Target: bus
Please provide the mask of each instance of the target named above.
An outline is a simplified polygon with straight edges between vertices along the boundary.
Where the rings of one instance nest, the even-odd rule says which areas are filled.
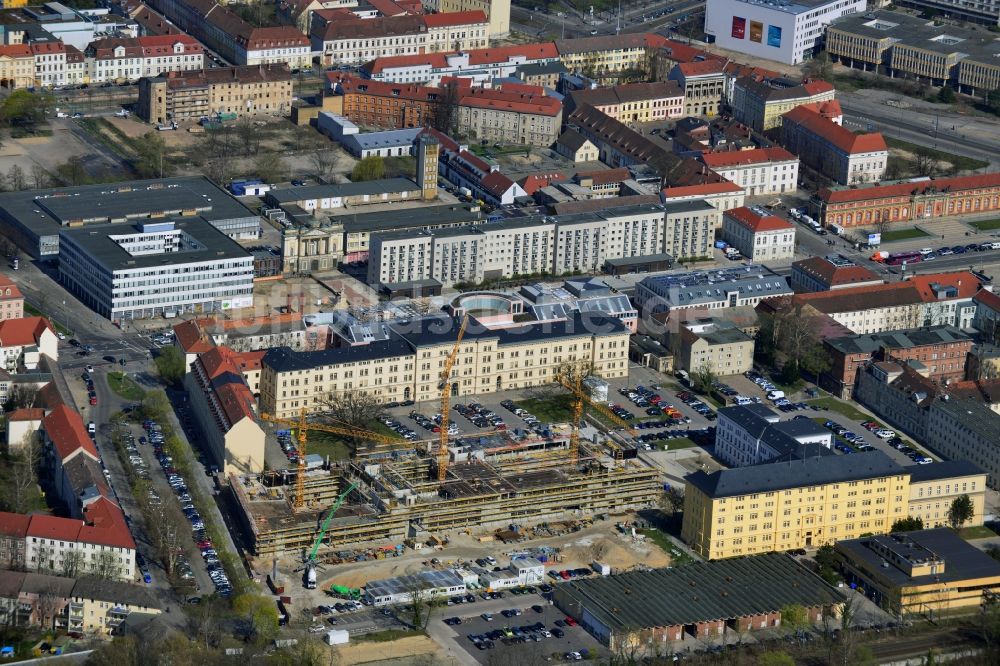
[[[922,261],[923,255],[918,251],[914,251],[912,252],[903,252],[890,254],[885,261],[886,264],[891,265],[898,265],[916,263]]]

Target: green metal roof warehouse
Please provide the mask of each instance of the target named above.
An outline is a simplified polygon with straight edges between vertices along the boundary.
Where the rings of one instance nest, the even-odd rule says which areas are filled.
[[[563,611],[575,618],[601,641],[614,647],[616,640],[625,635],[657,628],[681,627],[716,622],[732,622],[744,618],[778,613],[787,606],[797,605],[810,609],[827,608],[841,603],[844,596],[786,554],[770,553],[761,555],[694,563],[687,566],[621,574],[575,581],[556,586],[554,600]]]

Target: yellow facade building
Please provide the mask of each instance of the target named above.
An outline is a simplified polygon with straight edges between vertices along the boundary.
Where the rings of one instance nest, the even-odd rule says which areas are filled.
[[[510,19],[511,7],[510,0],[435,0],[424,4],[428,8],[443,13],[463,12],[479,10],[484,11],[489,19],[488,37],[494,39],[507,36],[510,31]]]
[[[142,614],[148,616],[160,615],[161,610],[155,598],[145,589],[136,585],[96,578],[80,578],[74,586],[67,610],[69,631],[105,637],[110,636],[133,614]]]
[[[966,485],[978,514],[965,525],[982,524],[982,494],[985,489],[985,473],[973,471],[971,463],[940,463],[923,466],[901,467],[878,450],[858,455],[835,455],[721,470],[710,474],[700,471],[686,477],[685,499],[682,538],[701,556],[712,559],[802,548],[814,548],[863,535],[888,533],[895,521],[910,516],[934,514],[924,498],[911,501],[911,475],[916,474],[919,495],[921,487],[925,494],[939,485],[951,487]],[[941,464],[940,472],[932,469]]]
[[[874,536],[840,542],[835,545],[841,568],[847,580],[877,604],[894,615],[904,617],[917,615],[935,618],[944,613],[979,612],[986,594],[1000,594],[1000,564],[984,552],[965,541],[950,528],[933,529]]]
[[[0,46],[0,88],[13,89],[30,87],[34,85],[35,70],[34,57],[30,47],[24,44],[9,44]],[[18,5],[6,5],[12,7],[25,5],[22,3]]]
[[[321,409],[326,398],[353,390],[374,394],[384,402],[437,400],[440,396],[439,380],[446,359],[453,349],[458,329],[457,323],[448,317],[386,323],[386,339],[361,345],[310,352],[294,352],[287,348],[272,349],[264,356],[260,380],[260,410],[281,417],[296,416],[302,407],[311,412]],[[567,365],[591,364],[596,375],[606,378],[628,377],[629,329],[615,318],[577,316],[561,322],[536,323],[490,331],[472,320],[458,350],[451,381],[452,396],[480,395],[500,391],[546,385],[555,382],[557,371]]]
[[[619,73],[630,71],[643,72],[649,70],[651,59],[649,37],[643,33],[623,33],[619,35],[614,35],[555,40],[561,63],[573,73],[583,74],[602,82],[606,79],[616,79]]]
[[[986,484],[987,473],[972,462],[960,460],[913,466],[905,468],[910,472],[908,516],[921,519],[925,528],[943,527],[948,525],[948,513],[953,501],[963,495],[968,495],[973,507],[973,517],[965,526],[975,526],[982,525],[984,520]]]

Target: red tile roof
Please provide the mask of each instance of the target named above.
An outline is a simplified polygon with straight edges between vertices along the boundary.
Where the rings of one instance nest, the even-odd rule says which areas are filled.
[[[743,188],[736,184],[729,181],[698,184],[665,188],[661,193],[665,199],[703,195],[705,196],[718,194],[742,192]]]
[[[33,54],[48,54],[65,53],[65,48],[62,41],[54,41],[52,42],[36,42],[31,44],[30,48]]]
[[[15,513],[5,512],[0,512],[0,535],[11,537],[23,538],[27,533],[28,528],[30,521],[30,516]]]
[[[818,196],[827,203],[836,203],[873,200],[891,197],[898,197],[921,194],[934,191],[948,191],[954,193],[984,188],[1000,187],[1000,172],[995,172],[948,178],[938,178],[927,181],[895,183],[891,184],[855,187],[840,189],[824,188],[819,191]]]
[[[614,183],[619,183],[632,177],[627,167],[619,167],[621,168],[607,169],[598,171],[578,173],[575,176],[579,182],[580,179],[590,179],[593,185],[606,185]]]
[[[725,211],[724,216],[728,218],[755,233],[761,232],[787,230],[794,227],[791,223],[779,217],[772,215],[761,215],[746,207],[741,207]]]
[[[367,4],[375,9],[384,16],[395,16],[407,13],[405,9],[396,3],[389,0],[367,0]]]
[[[174,326],[174,333],[176,342],[185,353],[197,354],[206,352],[215,347],[215,343],[207,333],[203,330],[202,325],[197,321],[191,320],[180,323]]]
[[[420,135],[427,134],[437,139],[441,147],[442,153],[443,151],[458,152],[460,149],[460,144],[447,135],[431,127],[426,127],[421,133]]]
[[[692,77],[710,75],[720,75],[725,73],[725,61],[712,59],[708,60],[680,63],[676,66],[685,77]]]
[[[877,274],[865,267],[854,264],[847,266],[837,266],[823,257],[813,257],[792,263],[793,270],[797,269],[830,287],[868,282],[881,281]]]
[[[555,182],[562,182],[568,180],[564,173],[550,173],[548,174],[533,174],[525,177],[518,182],[527,195],[533,195],[537,190],[550,185]]]
[[[701,159],[708,167],[715,168],[733,166],[745,166],[769,162],[784,161],[797,161],[796,157],[782,147],[774,147],[711,153],[703,153]]]
[[[856,134],[826,118],[804,105],[783,114],[783,118],[789,120],[810,132],[825,139],[839,149],[849,154],[869,153],[888,150],[884,139],[880,133]]]
[[[254,351],[240,352],[234,354],[233,360],[241,371],[254,370],[259,370],[262,366],[262,360],[268,349]]]
[[[973,297],[975,301],[982,304],[987,307],[996,312],[1000,312],[1000,296],[993,292],[987,289],[982,289]]]
[[[7,421],[30,421],[41,420],[45,414],[44,409],[38,408],[20,408],[22,409],[17,409],[7,414]]]
[[[501,90],[480,88],[472,88],[459,95],[458,105],[464,107],[471,107],[501,111],[550,116],[554,117],[562,113],[562,103],[557,99],[543,95],[531,94],[523,94]]]
[[[0,344],[5,347],[22,346],[29,346],[37,344],[44,330],[54,330],[46,318],[34,316],[17,319],[11,319],[0,322]]]
[[[814,79],[816,80],[807,80],[803,82],[802,86],[808,94],[813,96],[821,94],[835,91],[834,85],[824,80]]]
[[[381,73],[386,70],[419,66],[427,66],[434,69],[444,69],[448,65],[445,52],[381,57],[365,64],[362,69],[372,75]]]
[[[23,44],[11,44],[9,45],[0,45],[0,57],[19,58],[27,58],[32,57],[32,50],[29,45]]]
[[[488,192],[499,198],[516,184],[508,177],[498,171],[487,174],[480,182],[481,187]]]
[[[60,460],[64,461],[81,450],[95,460],[99,460],[99,454],[94,443],[90,437],[79,413],[64,405],[57,405],[42,421],[42,426],[48,438],[53,444],[55,450]]]
[[[118,505],[106,497],[101,497],[83,507],[84,519],[86,524],[80,528],[78,540],[82,542],[135,550],[136,545],[122,511]]]
[[[982,284],[977,276],[969,271],[957,271],[948,273],[923,274],[911,276],[907,281],[917,288],[923,302],[934,302],[940,300],[950,300],[945,298],[939,300],[935,295],[933,285],[956,287],[958,294],[956,298],[962,299],[971,298],[980,290]]]
[[[465,11],[429,14],[422,16],[427,28],[437,28],[457,26],[480,23],[488,23],[488,18],[483,10],[472,10]]]
[[[485,161],[474,154],[466,150],[461,150],[458,155],[461,159],[474,168],[486,174],[490,173],[492,171],[492,167]]]
[[[468,51],[470,65],[475,65],[507,62],[514,58],[522,57],[529,60],[549,59],[554,60],[558,59],[559,54],[554,42],[542,42],[519,45],[514,45],[483,49],[473,49]]]
[[[29,523],[26,536],[70,542],[77,542],[84,521],[41,514],[34,514],[29,517]]]

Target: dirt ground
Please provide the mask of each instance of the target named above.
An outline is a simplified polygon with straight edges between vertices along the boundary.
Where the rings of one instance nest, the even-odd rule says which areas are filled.
[[[628,570],[637,566],[662,567],[670,564],[670,557],[655,544],[641,540],[633,542],[631,538],[615,531],[613,520],[597,522],[590,527],[571,534],[515,544],[496,542],[480,543],[477,538],[466,535],[455,536],[444,550],[438,551],[426,548],[420,551],[407,550],[402,557],[330,566],[320,573],[324,578],[318,589],[328,589],[332,583],[360,588],[369,581],[416,573],[427,568],[423,563],[436,557],[446,566],[474,560],[487,555],[509,557],[509,553],[522,551],[530,547],[546,546],[560,548],[563,559],[556,565],[560,568],[588,567],[595,559],[608,564],[615,570]]]
[[[71,159],[82,162],[86,170],[95,172],[118,167],[116,163],[110,161],[84,142],[69,129],[68,120],[52,120],[51,127],[54,134],[50,137],[33,137],[21,139],[5,138],[0,152],[0,170],[4,175],[15,163],[23,170],[31,185],[32,164],[39,164],[49,172],[54,173],[57,166]]]
[[[374,666],[415,666],[419,664],[447,664],[451,663],[448,657],[436,643],[426,636],[413,636],[389,642],[357,642],[335,649],[342,664],[368,664]]]

